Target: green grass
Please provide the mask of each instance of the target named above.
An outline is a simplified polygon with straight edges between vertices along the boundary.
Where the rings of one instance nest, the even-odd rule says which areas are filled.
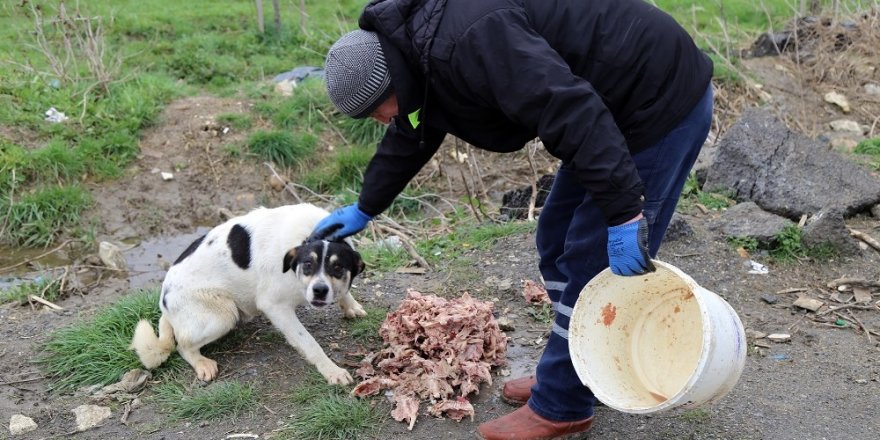
[[[234,418],[254,410],[257,406],[258,398],[254,385],[231,381],[214,382],[206,386],[189,389],[181,383],[186,379],[181,377],[176,377],[156,386],[152,397],[169,416],[173,420],[209,420],[224,417],[230,417]]]
[[[505,223],[493,223],[482,225],[459,225],[455,227],[452,233],[442,235],[416,243],[416,248],[421,256],[425,258],[429,263],[434,264],[444,260],[451,260],[461,256],[466,252],[475,249],[480,250],[487,249],[499,238],[515,234],[533,232],[536,227],[536,222],[507,222]]]
[[[860,142],[854,150],[854,153],[865,156],[867,157],[870,165],[875,171],[880,171],[880,137],[869,139]]]
[[[51,302],[56,302],[62,295],[60,281],[50,277],[42,276],[35,280],[24,282],[15,286],[0,291],[0,304],[15,302],[22,304],[27,302],[29,296],[34,296],[41,297]]]
[[[316,136],[306,133],[295,134],[287,131],[259,131],[252,134],[248,139],[248,150],[263,160],[267,160],[281,166],[288,167],[292,166],[304,159],[314,151],[317,141]]]
[[[356,318],[350,321],[349,328],[349,334],[354,341],[363,342],[381,342],[379,335],[379,328],[384,321],[388,313],[388,309],[373,307],[365,307],[368,316]]]
[[[135,353],[128,349],[136,322],[142,319],[148,319],[156,324],[160,315],[158,304],[159,293],[157,289],[130,293],[88,320],[84,320],[73,325],[53,332],[41,347],[42,353],[37,362],[50,380],[50,390],[71,391],[87,385],[105,385],[116,381],[123,374],[131,369],[142,367]],[[177,371],[185,366],[183,360],[175,355],[156,371],[161,373]]]
[[[321,160],[314,166],[304,167],[300,183],[318,192],[337,194],[344,192],[348,188],[359,188],[362,182],[362,174],[375,151],[375,147],[359,146],[343,147],[328,155]]]
[[[216,120],[219,124],[228,126],[237,130],[246,130],[252,127],[253,121],[250,115],[237,113],[225,113],[217,115]]]
[[[349,440],[372,438],[383,417],[368,399],[358,399],[349,395],[348,390],[340,386],[328,385],[323,377],[315,372],[308,375],[304,383],[300,384],[292,395],[291,400],[297,407],[292,421],[280,434],[281,439]]]
[[[0,199],[0,210],[6,218],[6,224],[0,242],[18,247],[47,247],[66,229],[80,223],[82,213],[91,206],[92,200],[87,190],[78,185],[64,186],[54,185],[34,189],[24,194],[18,194],[13,201],[7,198]]]

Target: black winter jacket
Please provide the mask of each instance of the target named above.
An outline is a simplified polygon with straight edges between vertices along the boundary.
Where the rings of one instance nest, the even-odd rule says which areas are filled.
[[[578,173],[579,181],[586,187],[611,226],[623,223],[641,212],[643,187],[630,155],[656,142],[689,113],[706,91],[712,75],[712,62],[697,48],[689,35],[667,14],[640,0],[375,0],[365,7],[359,23],[362,29],[377,32],[388,63],[399,108],[366,171],[358,207],[372,216],[384,211],[437,150],[447,132],[479,148],[499,152],[519,151],[531,138],[540,137],[548,151]]]

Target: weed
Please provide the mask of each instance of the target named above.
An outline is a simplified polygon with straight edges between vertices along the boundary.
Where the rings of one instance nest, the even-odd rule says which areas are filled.
[[[294,165],[299,160],[310,154],[314,150],[317,140],[313,135],[306,133],[295,135],[289,132],[283,131],[276,131],[268,132],[260,131],[251,135],[248,140],[248,146],[251,153],[255,154],[262,159],[270,161],[282,166],[288,167]]]
[[[128,294],[112,305],[101,311],[90,320],[81,322],[53,332],[42,346],[43,353],[37,361],[51,382],[50,389],[62,391],[70,391],[86,385],[105,385],[113,382],[130,369],[142,367],[135,353],[128,349],[135,325],[141,319],[147,319],[156,324],[160,315],[158,305],[159,293],[157,288]],[[174,356],[158,370],[168,372],[181,369],[185,364],[179,356]]]
[[[351,322],[349,333],[354,340],[361,342],[376,342],[380,340],[379,333],[379,328],[387,316],[388,310],[382,308],[370,307],[366,307],[367,316],[356,318]]]
[[[550,324],[554,321],[554,316],[553,309],[551,304],[539,304],[541,305],[536,305],[528,309],[528,313],[534,320],[543,324]]]
[[[22,304],[27,302],[29,296],[40,297],[54,303],[62,295],[60,282],[50,277],[41,277],[34,280],[22,283],[1,291],[0,292],[0,304],[15,302]]]
[[[771,257],[775,261],[783,263],[792,262],[802,257],[806,256],[806,250],[802,243],[802,230],[795,225],[790,225],[786,227],[774,238],[773,243],[769,251]]]
[[[253,122],[250,116],[246,114],[234,113],[224,113],[216,116],[216,120],[218,124],[226,125],[237,130],[245,130],[251,128]]]
[[[700,187],[700,185],[695,173],[691,172],[685,183],[684,187],[682,191],[679,206],[685,209],[688,209],[697,203],[702,205],[711,210],[720,210],[732,206],[736,202],[725,194],[721,193],[703,191]]]
[[[753,237],[744,236],[742,237],[728,237],[728,243],[735,248],[742,248],[749,252],[753,252],[759,248],[759,243],[757,239]]]
[[[214,382],[203,388],[188,389],[181,382],[182,378],[170,378],[166,382],[156,387],[154,398],[164,410],[169,413],[172,420],[209,420],[224,417],[236,417],[254,408],[257,403],[257,393],[253,385],[230,381]]]
[[[318,373],[310,373],[306,380],[290,398],[293,402],[303,407],[295,413],[293,422],[282,432],[281,439],[350,439],[371,438],[382,419],[376,408],[366,399],[361,400],[349,395],[344,387],[329,385]]]
[[[870,158],[870,166],[876,171],[880,171],[880,137],[869,139],[860,142],[854,150],[854,153],[865,155]]]

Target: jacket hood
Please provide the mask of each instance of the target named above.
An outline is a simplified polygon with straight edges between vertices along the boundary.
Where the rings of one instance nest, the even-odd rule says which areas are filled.
[[[397,95],[401,115],[406,115],[421,108],[424,102],[426,79],[429,75],[429,52],[446,4],[446,0],[373,0],[365,8],[359,20],[359,26],[365,30],[375,32],[379,35],[380,42],[391,72],[392,85]]]

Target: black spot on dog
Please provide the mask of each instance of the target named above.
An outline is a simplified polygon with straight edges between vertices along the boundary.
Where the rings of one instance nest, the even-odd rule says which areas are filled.
[[[206,235],[203,235],[191,243],[178,258],[174,261],[173,266],[179,263],[185,259],[193,253],[197,249],[204,239]]]
[[[231,257],[234,263],[243,269],[248,269],[251,261],[251,252],[250,248],[251,236],[247,229],[239,224],[235,224],[231,229],[228,236],[227,243],[231,251]]]
[[[207,242],[207,246],[210,246],[214,244],[215,240],[213,238]]]
[[[170,288],[166,287],[164,287],[162,291],[162,307],[167,310],[167,297],[170,292]]]

